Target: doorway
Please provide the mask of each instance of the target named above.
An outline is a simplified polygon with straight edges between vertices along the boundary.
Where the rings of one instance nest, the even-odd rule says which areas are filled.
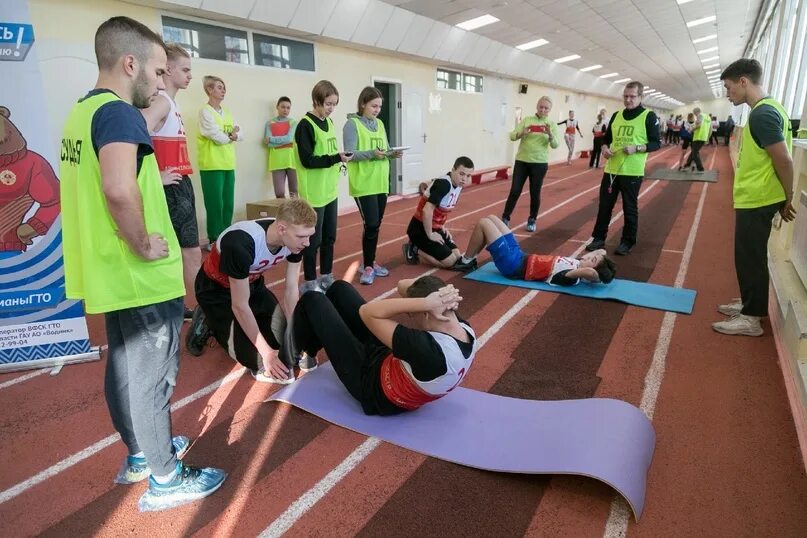
[[[400,83],[374,79],[373,84],[382,94],[383,104],[379,117],[385,126],[390,148],[401,146],[401,104]],[[402,166],[401,159],[390,159],[390,174],[389,178],[390,194],[401,194],[403,189]]]

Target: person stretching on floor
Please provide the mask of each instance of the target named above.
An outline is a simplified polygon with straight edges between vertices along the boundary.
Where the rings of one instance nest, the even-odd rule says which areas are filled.
[[[445,175],[435,179],[425,189],[421,188],[421,195],[415,213],[408,224],[407,234],[410,241],[402,245],[404,257],[407,264],[416,265],[422,256],[426,262],[436,267],[466,272],[476,267],[460,264],[461,254],[450,233],[444,225],[449,214],[457,204],[462,188],[470,182],[474,165],[470,158],[462,156],[456,159],[452,170]]]
[[[287,260],[284,299],[286,314],[291,315],[299,299],[298,282],[303,249],[308,246],[317,221],[317,214],[307,201],[297,198],[283,202],[276,218],[239,222],[225,229],[218,237],[196,278],[195,289],[198,304],[185,340],[189,353],[200,356],[210,335],[238,362],[250,370],[256,381],[283,384],[294,381],[293,367],[297,357],[292,358],[284,344],[286,333],[286,318],[277,298],[267,289],[262,273],[282,261]],[[305,371],[317,367],[315,362],[299,362],[300,369]]]
[[[398,291],[401,297],[367,303],[350,283],[343,280],[336,281],[325,293],[306,293],[300,299],[293,315],[293,341],[305,354],[314,358],[321,349],[325,350],[335,371],[349,393],[359,401],[366,415],[391,415],[413,410],[444,396],[460,383],[469,370],[477,349],[475,333],[469,324],[457,317],[456,311],[462,299],[457,289],[433,275],[398,282]],[[394,320],[406,313],[409,327]]]
[[[606,256],[606,251],[602,249],[588,253],[579,259],[552,255],[532,254],[524,254],[512,231],[495,214],[481,219],[473,230],[466,253],[461,260],[465,264],[475,264],[477,254],[486,246],[492,257],[496,267],[506,278],[534,281],[544,281],[548,284],[562,286],[574,286],[582,281],[608,283],[612,281],[615,275],[616,266],[612,260]]]

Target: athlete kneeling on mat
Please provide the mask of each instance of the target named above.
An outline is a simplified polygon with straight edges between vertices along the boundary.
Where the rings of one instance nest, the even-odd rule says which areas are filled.
[[[579,259],[552,255],[524,254],[512,231],[495,214],[481,219],[474,228],[466,253],[463,257],[462,263],[472,263],[480,251],[486,246],[492,257],[496,268],[507,278],[535,281],[544,281],[552,285],[567,286],[578,285],[580,281],[610,283],[615,275],[616,266],[603,249],[588,253]]]
[[[421,195],[415,213],[408,224],[407,234],[410,241],[402,246],[406,264],[417,264],[422,256],[425,262],[437,267],[466,272],[476,268],[471,266],[463,266],[460,262],[461,254],[445,224],[449,214],[457,204],[462,188],[470,182],[474,165],[470,158],[462,156],[456,159],[452,170],[445,175],[435,179],[425,189],[421,188]]]
[[[280,207],[276,218],[238,222],[225,229],[218,237],[196,278],[195,289],[198,304],[187,336],[186,347],[194,355],[200,355],[210,335],[237,361],[250,370],[257,381],[286,384],[294,381],[294,368],[296,360],[284,344],[286,333],[286,318],[277,298],[267,289],[262,273],[282,261],[287,260],[284,301],[287,314],[293,312],[299,297],[298,282],[303,251],[315,231],[317,214],[305,200],[300,198],[285,201]],[[300,362],[301,371],[316,368],[316,360],[312,362]]]
[[[457,289],[434,276],[425,276],[415,280],[403,280],[398,283],[398,291],[402,298],[388,299],[367,303],[350,283],[341,280],[334,283],[325,293],[307,293],[301,297],[293,316],[293,341],[306,355],[314,357],[319,350],[324,348],[337,375],[350,394],[361,403],[363,411],[369,415],[390,415],[412,410],[446,395],[460,383],[470,368],[477,348],[475,334],[469,325],[457,317],[456,311],[462,299]],[[394,318],[407,313],[411,327],[398,323]]]

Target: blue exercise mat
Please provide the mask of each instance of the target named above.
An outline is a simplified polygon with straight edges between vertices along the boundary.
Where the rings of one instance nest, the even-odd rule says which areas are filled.
[[[607,285],[598,283],[592,284],[583,282],[575,286],[553,286],[541,281],[530,281],[510,279],[502,275],[496,268],[492,261],[477,270],[465,275],[466,279],[489,283],[551,292],[598,299],[609,299],[632,305],[685,314],[691,314],[693,309],[696,291],[691,289],[677,288],[643,282],[615,279]]]

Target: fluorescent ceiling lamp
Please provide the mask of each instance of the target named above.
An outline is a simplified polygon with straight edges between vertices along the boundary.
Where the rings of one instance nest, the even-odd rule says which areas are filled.
[[[719,60],[719,55],[718,55],[707,58],[705,58],[701,59],[702,63],[706,64],[704,63],[710,62],[715,60]]]
[[[602,68],[603,66],[599,64],[590,66],[580,69],[581,72],[586,72]]]
[[[631,78],[629,77],[625,78],[624,78],[617,80],[615,80],[614,83],[621,83],[626,82],[631,80]]]
[[[581,58],[581,56],[576,54],[566,56],[553,60],[557,63],[564,63],[575,60]]]
[[[710,16],[694,20],[686,23],[686,26],[689,28],[697,26],[711,22],[717,19],[715,15]]]
[[[713,46],[715,47],[711,47],[697,51],[698,56],[699,55],[719,50],[717,46]]]
[[[478,17],[456,24],[456,26],[462,29],[470,31],[499,21],[500,19],[488,14]]]
[[[719,69],[713,69],[715,70],[706,71],[704,72],[708,75],[719,73],[723,70]]]
[[[520,50],[524,51],[539,47],[548,43],[548,41],[544,39],[537,39],[517,46],[516,48]]]
[[[694,0],[677,0],[677,4],[680,5],[686,4],[693,1]]]
[[[618,74],[620,73],[615,72],[607,74],[604,75],[601,75],[600,78],[605,78],[603,79],[610,78],[620,75]]]
[[[711,40],[717,38],[717,34],[712,34],[696,39],[695,38],[692,42],[693,44],[697,44]]]
[[[703,66],[704,69],[708,69],[716,67],[720,67],[720,64],[718,63],[714,63],[716,64],[704,65]]]

